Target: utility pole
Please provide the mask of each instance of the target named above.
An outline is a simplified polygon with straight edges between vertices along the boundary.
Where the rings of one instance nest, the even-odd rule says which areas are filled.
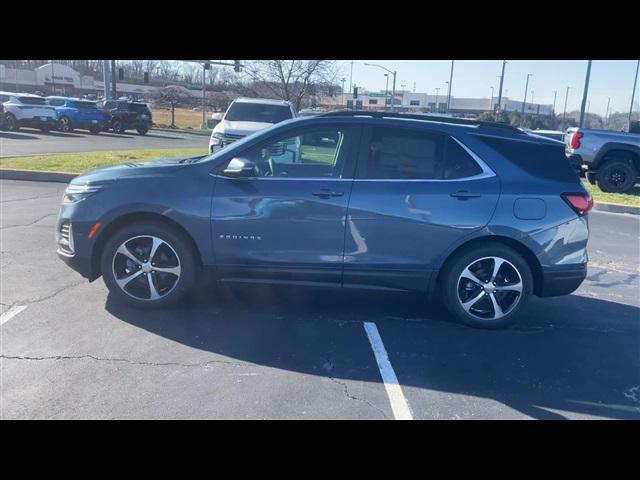
[[[342,99],[341,103],[344,108],[345,100],[345,94],[344,87],[346,79],[344,78],[341,79],[342,85]]]
[[[534,75],[535,74],[527,74],[525,89],[524,98],[524,100],[522,105],[522,109],[521,111],[523,115],[525,112],[526,101],[528,89],[529,77]]]
[[[116,75],[116,65],[115,60],[111,60],[111,69],[110,74],[111,72],[112,85],[111,83],[112,91],[112,99],[117,99]]]
[[[565,101],[564,106],[563,117],[563,121],[566,117],[566,113],[568,96],[569,91],[571,88],[569,85],[566,90]]]
[[[555,116],[556,96],[557,98],[557,90],[554,90],[554,94],[553,109],[552,111]]]
[[[632,113],[633,109],[633,105],[636,89],[636,88],[638,81],[638,73],[640,69],[640,60],[638,60],[637,63],[634,82],[633,87],[630,107],[628,119],[628,132],[630,132],[631,128]]]
[[[580,117],[579,127],[581,128],[583,127],[585,112],[585,108],[587,101],[590,76],[592,61],[593,60],[589,60],[588,62],[586,74],[585,83],[583,95],[581,106]]]
[[[354,62],[352,59],[351,64],[350,77],[349,81],[350,83],[350,87],[349,91],[351,94],[352,90],[353,84],[352,85],[353,69]]]
[[[395,102],[396,82],[396,76],[397,72],[395,71],[393,71],[393,79],[392,94],[391,111],[394,112],[395,112]]]
[[[502,109],[502,99],[503,83],[505,71],[506,61],[507,60],[503,60],[502,69],[502,73],[500,76],[499,94],[498,95],[497,109],[498,111]]]
[[[446,113],[449,113],[450,109],[451,93],[452,85],[452,81],[454,66],[454,60],[451,61],[450,79],[448,83],[448,91],[447,108]]]
[[[610,97],[608,97],[607,108],[606,106],[605,117],[604,121],[605,127],[608,123],[608,121],[610,102]]]
[[[489,110],[490,112],[493,111],[493,105],[494,91],[494,87],[492,86],[489,88],[491,89],[490,106]]]
[[[111,99],[110,76],[110,66],[108,60],[103,60],[103,71],[104,95],[105,99]]]

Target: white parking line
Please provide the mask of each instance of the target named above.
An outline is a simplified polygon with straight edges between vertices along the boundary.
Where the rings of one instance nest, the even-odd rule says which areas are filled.
[[[364,322],[364,327],[374,353],[385,388],[390,401],[393,413],[396,420],[413,420],[411,412],[398,381],[397,377],[391,365],[385,348],[375,323],[369,322]]]
[[[0,326],[7,322],[12,318],[27,308],[27,306],[15,305],[8,310],[0,316]]]

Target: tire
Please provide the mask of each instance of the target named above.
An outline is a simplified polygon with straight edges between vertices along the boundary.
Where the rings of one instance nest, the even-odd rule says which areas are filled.
[[[598,186],[603,192],[622,193],[629,191],[635,185],[638,174],[637,170],[633,165],[630,160],[616,159],[607,162],[599,168],[596,174],[596,181]]]
[[[69,133],[73,131],[73,126],[72,128],[71,122],[69,118],[65,116],[63,116],[58,120],[57,125],[58,130],[65,133]]]
[[[114,133],[119,134],[123,134],[125,130],[124,130],[122,122],[118,119],[114,119],[112,123],[112,128]]]
[[[5,121],[5,126],[6,130],[11,131],[19,131],[20,128],[17,121],[15,117],[12,113],[7,113],[5,117],[6,123]]]
[[[102,130],[102,128],[100,127],[96,127],[94,126],[89,128],[90,133],[94,135],[98,135]]]
[[[587,171],[586,173],[585,171],[585,176],[588,182],[592,185],[596,185],[596,179],[595,172]]]
[[[138,128],[137,131],[139,135],[147,135],[145,134],[149,131],[148,130],[147,128]]]
[[[40,127],[40,131],[43,133],[49,133],[51,129],[49,126],[42,126],[44,127]]]
[[[532,295],[533,289],[533,278],[530,267],[521,255],[511,248],[496,242],[488,242],[475,245],[460,252],[448,262],[441,276],[441,289],[445,306],[454,317],[468,326],[485,329],[494,329],[503,328],[514,323]],[[491,279],[495,265],[495,258],[502,260],[498,269],[495,285]],[[495,302],[500,308],[500,312],[495,309]],[[472,275],[476,281],[471,280]]]
[[[103,279],[111,294],[120,301],[139,308],[160,308],[176,304],[192,289],[195,282],[198,264],[191,243],[182,233],[171,227],[160,223],[146,221],[125,226],[117,231],[108,239],[102,252],[101,265]],[[159,244],[152,258],[147,258],[154,242]],[[149,281],[153,287],[158,298],[153,298],[153,294]],[[123,253],[123,245],[132,257]],[[164,272],[155,269],[165,267]],[[165,270],[170,268],[171,273]]]

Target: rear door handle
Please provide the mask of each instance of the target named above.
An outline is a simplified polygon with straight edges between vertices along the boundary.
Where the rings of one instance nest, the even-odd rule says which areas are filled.
[[[457,198],[462,200],[472,198],[478,198],[482,195],[478,194],[471,193],[465,190],[461,190],[454,193],[450,194],[451,197]]]
[[[330,189],[321,189],[320,191],[314,192],[313,191],[312,195],[322,198],[340,197],[344,195],[344,193],[342,192],[331,191]]]

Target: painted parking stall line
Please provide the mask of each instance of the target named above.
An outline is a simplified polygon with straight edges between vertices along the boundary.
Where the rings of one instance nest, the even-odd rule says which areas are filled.
[[[413,420],[413,417],[394,370],[389,360],[388,355],[381,338],[375,323],[369,322],[364,322],[364,328],[367,335],[376,359],[381,376],[396,420]]]
[[[8,310],[0,316],[0,326],[7,322],[15,316],[17,315],[27,308],[27,306],[15,305]]]

